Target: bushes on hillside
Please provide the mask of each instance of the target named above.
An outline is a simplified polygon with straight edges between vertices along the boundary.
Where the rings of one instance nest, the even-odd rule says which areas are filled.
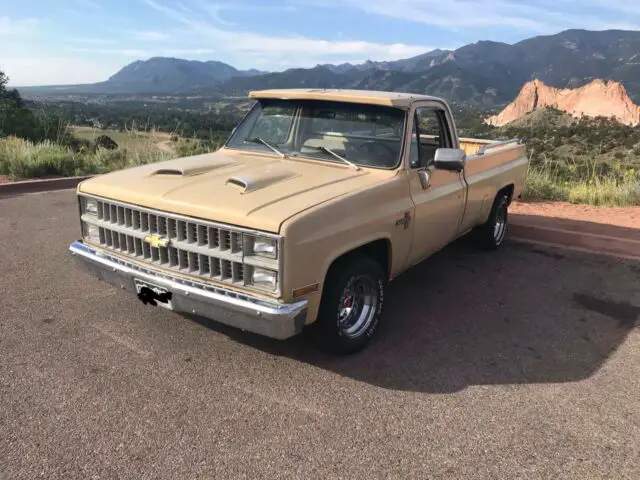
[[[110,150],[114,150],[118,148],[118,144],[110,137],[107,135],[103,134],[96,137],[93,142],[94,146],[96,149],[100,148]]]
[[[35,144],[27,140],[14,137],[10,137],[0,140],[0,174],[6,175],[12,179],[19,179],[55,176],[70,176],[84,174],[96,173],[98,170],[94,162],[66,147],[48,140]]]
[[[127,167],[129,163],[126,149],[117,150],[102,148],[98,148],[94,154],[93,158],[102,171],[109,171],[121,169]]]
[[[167,160],[176,155],[158,151],[129,152],[125,149],[110,150],[99,147],[95,152],[88,150],[75,151],[69,147],[47,140],[37,143],[15,137],[0,139],[0,175],[6,175],[12,180],[54,176],[67,176],[103,173],[143,164]]]
[[[207,153],[217,150],[220,144],[218,142],[201,140],[199,139],[179,139],[174,145],[174,149],[178,157],[184,157]]]
[[[9,78],[0,70],[0,137],[15,136],[27,139],[34,142],[38,142],[46,140],[64,142],[69,137],[65,124],[59,116],[41,111],[33,111],[28,108],[17,90],[5,88]]]

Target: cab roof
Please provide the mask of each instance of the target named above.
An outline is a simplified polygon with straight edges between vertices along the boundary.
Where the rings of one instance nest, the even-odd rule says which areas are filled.
[[[274,89],[270,90],[251,91],[248,98],[263,99],[269,98],[282,99],[319,100],[369,104],[388,106],[406,109],[410,107],[413,102],[420,101],[436,101],[443,102],[440,98],[424,95],[407,93],[380,91],[337,89]]]

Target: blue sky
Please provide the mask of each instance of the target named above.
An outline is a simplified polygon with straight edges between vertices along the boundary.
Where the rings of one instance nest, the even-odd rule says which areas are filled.
[[[32,85],[94,82],[104,80],[130,62],[155,56],[170,56],[200,60],[220,60],[241,68],[280,70],[292,67],[309,67],[319,63],[361,62],[367,59],[386,60],[405,58],[436,48],[454,48],[480,40],[492,40],[512,43],[535,35],[556,33],[567,28],[605,29],[614,28],[640,30],[640,2],[630,0],[244,0],[0,0],[0,68],[10,76],[12,85]]]

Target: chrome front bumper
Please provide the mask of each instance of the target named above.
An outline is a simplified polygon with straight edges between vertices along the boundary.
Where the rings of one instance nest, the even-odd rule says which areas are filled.
[[[165,288],[172,293],[172,301],[173,310],[208,318],[228,325],[276,339],[286,339],[302,331],[306,319],[307,309],[307,300],[289,304],[279,303],[248,294],[237,293],[231,290],[181,278],[155,269],[144,267],[103,251],[92,248],[80,241],[76,241],[68,248],[78,264],[84,269],[101,280],[131,293],[137,294],[135,283],[136,279]]]

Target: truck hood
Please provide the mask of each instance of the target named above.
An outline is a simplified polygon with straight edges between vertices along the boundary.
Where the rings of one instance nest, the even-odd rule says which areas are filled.
[[[331,199],[382,181],[395,175],[395,171],[368,169],[355,170],[345,165],[299,159],[276,159],[271,156],[226,150],[217,152],[136,167],[94,177],[80,184],[79,192],[155,209],[249,228],[277,233],[285,220],[298,213],[313,206]]]

